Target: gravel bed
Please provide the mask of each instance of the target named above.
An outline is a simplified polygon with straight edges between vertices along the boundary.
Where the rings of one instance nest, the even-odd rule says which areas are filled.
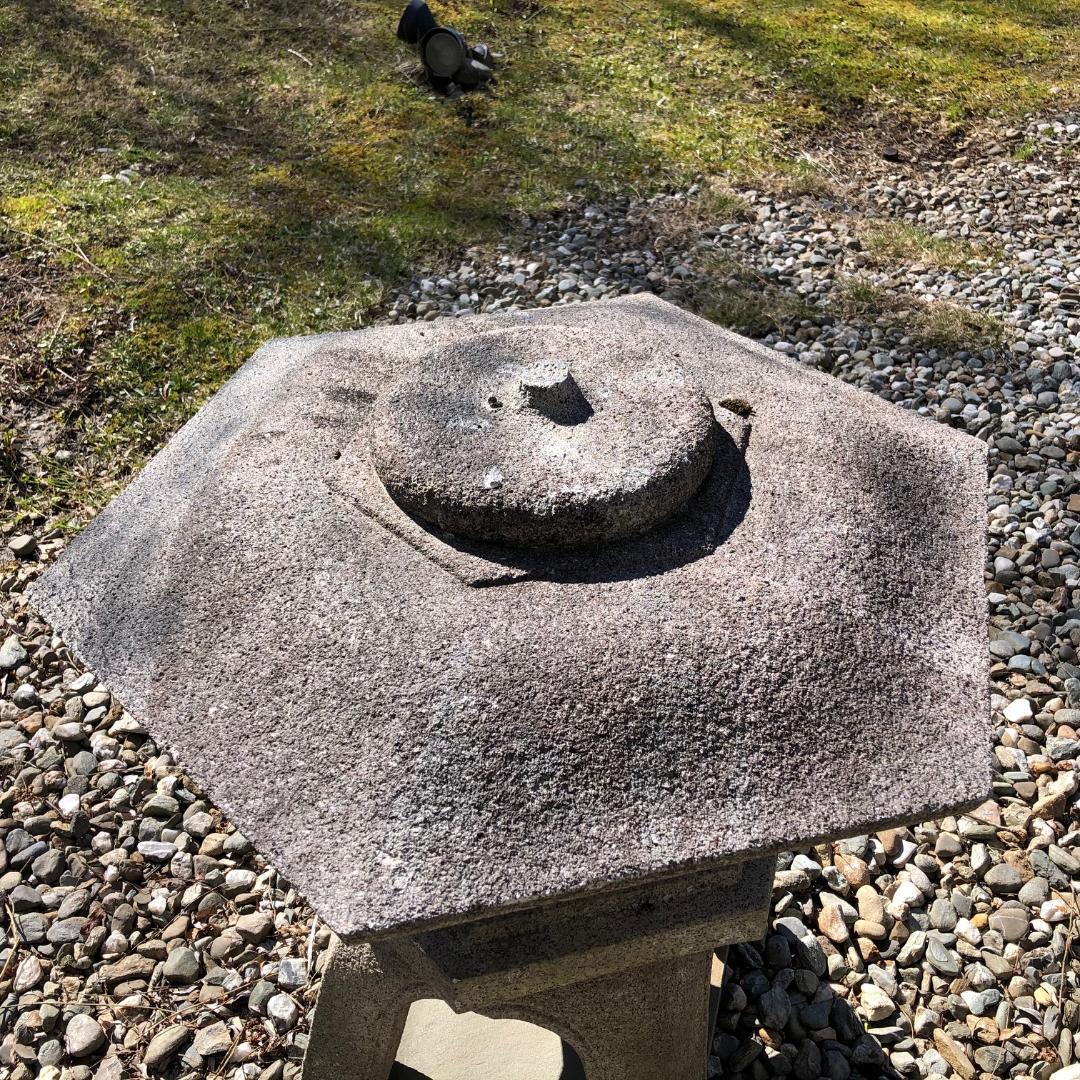
[[[561,216],[529,222],[517,240],[494,251],[470,251],[459,266],[421,274],[387,308],[390,322],[574,302],[646,290],[727,319],[792,357],[941,422],[964,428],[991,446],[986,575],[993,659],[994,799],[970,814],[787,854],[781,859],[766,939],[731,950],[710,1070],[727,1078],[992,1077],[1080,1080],[1080,661],[1080,222],[1076,180],[1080,127],[1071,117],[984,136],[964,151],[903,161],[851,156],[812,194],[747,190],[719,197],[697,190],[644,202],[570,203]],[[0,584],[0,1080],[109,1080],[123,1076],[297,1078],[328,931],[173,762],[26,607],[23,588],[63,544],[58,536],[7,537],[12,562]]]

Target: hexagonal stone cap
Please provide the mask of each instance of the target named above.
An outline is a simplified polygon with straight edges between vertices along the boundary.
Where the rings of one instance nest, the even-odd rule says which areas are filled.
[[[374,936],[611,888],[966,807],[986,798],[990,784],[988,680],[983,582],[985,453],[982,444],[789,361],[651,297],[272,342],[261,349],[39,580],[32,597],[54,626],[344,937]],[[424,357],[469,354],[470,343],[507,331],[574,336],[587,356],[681,370],[713,406],[716,461],[704,483],[671,518],[641,535],[569,552],[525,551],[452,535],[406,514],[381,488],[369,457],[375,404]]]

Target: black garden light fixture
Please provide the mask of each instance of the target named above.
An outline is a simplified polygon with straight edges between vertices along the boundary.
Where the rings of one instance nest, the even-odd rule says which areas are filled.
[[[400,17],[396,37],[417,49],[430,81],[437,89],[447,92],[455,87],[471,88],[491,80],[490,52],[484,44],[469,46],[462,34],[452,28],[440,26],[425,0],[410,0]]]

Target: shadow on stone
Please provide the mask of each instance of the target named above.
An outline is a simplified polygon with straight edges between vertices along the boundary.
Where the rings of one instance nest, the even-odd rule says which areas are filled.
[[[752,501],[752,481],[744,454],[752,435],[749,421],[729,413],[718,425],[714,467],[687,507],[659,526],[639,536],[590,548],[553,551],[516,549],[494,544],[469,541],[436,529],[404,512],[391,500],[367,461],[366,446],[350,446],[332,463],[324,481],[335,494],[400,537],[438,565],[472,587],[487,587],[529,580],[548,580],[570,585],[625,581],[658,575],[707,557],[726,541],[746,515]]]
[[[588,1080],[579,1059],[572,1047],[563,1042],[563,1061],[562,1070],[556,1080]],[[399,1063],[395,1063],[387,1080],[440,1080],[439,1076],[432,1076]],[[485,1077],[484,1080],[501,1080],[501,1078]]]
[[[719,426],[715,466],[686,509],[654,529],[638,537],[592,549],[554,553],[516,551],[491,545],[472,544],[444,536],[440,539],[457,550],[523,571],[527,579],[557,581],[564,584],[611,582],[659,575],[712,554],[732,533],[749,510],[752,492],[751,477],[743,455],[750,435],[749,428],[744,430],[742,446],[723,426]]]

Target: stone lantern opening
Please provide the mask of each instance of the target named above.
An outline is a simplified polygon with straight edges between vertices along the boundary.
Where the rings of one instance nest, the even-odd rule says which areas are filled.
[[[412,1004],[389,1080],[471,1080],[478,1075],[490,1080],[587,1080],[580,1058],[574,1049],[555,1032],[524,1020],[512,1018],[492,1019],[477,1013],[456,1013],[441,999],[421,999]],[[460,1047],[469,1047],[466,1054],[461,1053]]]

